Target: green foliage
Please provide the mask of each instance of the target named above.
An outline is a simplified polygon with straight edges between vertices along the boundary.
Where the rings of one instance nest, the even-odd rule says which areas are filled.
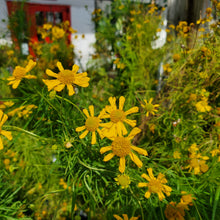
[[[110,14],[106,14],[99,10],[95,11],[93,15],[97,26],[97,39],[96,52],[88,70],[89,80],[86,73],[77,73],[77,66],[70,67],[65,56],[57,61],[63,61],[47,68],[46,75],[39,62],[28,71],[27,75],[37,76],[37,80],[22,76],[17,87],[8,92],[9,71],[1,67],[1,78],[3,98],[1,108],[9,118],[0,124],[0,137],[3,143],[1,151],[0,206],[0,215],[6,219],[32,219],[37,220],[62,219],[79,219],[83,211],[91,219],[114,219],[113,215],[121,216],[126,213],[129,218],[134,217],[141,219],[196,219],[217,220],[220,212],[219,194],[220,128],[219,80],[220,40],[218,22],[211,24],[209,33],[203,33],[200,26],[196,29],[182,21],[176,28],[171,26],[167,27],[167,41],[161,48],[155,48],[152,43],[157,39],[160,26],[162,9],[155,6],[117,0],[112,2],[112,10]],[[44,58],[47,65],[57,56],[47,52],[55,43],[42,43],[37,50],[40,59]],[[27,61],[18,60],[20,67],[28,67]],[[158,79],[158,65],[164,66]],[[72,83],[74,86],[75,95],[70,95]],[[3,131],[11,132],[13,137],[11,141],[9,134]],[[126,161],[126,167],[123,166],[123,157]],[[208,24],[209,17],[208,13],[205,20]],[[63,53],[70,51],[63,47]],[[122,172],[126,177],[120,180]],[[59,29],[61,35],[63,30]],[[16,73],[14,69],[12,76]]]

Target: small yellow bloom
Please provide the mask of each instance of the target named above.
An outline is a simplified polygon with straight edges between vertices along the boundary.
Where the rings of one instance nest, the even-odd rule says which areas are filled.
[[[150,98],[149,102],[146,100],[144,100],[145,104],[141,104],[141,105],[144,109],[146,112],[146,114],[147,118],[150,114],[155,115],[155,112],[159,111],[155,108],[159,107],[159,104],[155,104],[155,105],[152,104],[153,98]]]
[[[204,97],[203,96],[202,100],[196,103],[195,106],[197,110],[197,111],[202,112],[207,112],[211,111],[212,107],[211,109],[211,106],[208,105],[208,98]]]
[[[203,173],[207,172],[209,168],[207,164],[206,165],[206,160],[207,160],[210,158],[206,156],[201,156],[200,154],[196,154],[194,151],[189,157],[190,158],[189,163],[189,164],[186,168],[186,169],[189,168],[189,172],[191,172],[193,170],[195,175],[202,173]]]
[[[186,192],[182,191],[181,194],[183,194],[181,198],[180,203],[187,205],[188,205],[192,206],[193,204],[193,200],[197,199],[193,197],[192,198],[192,194],[187,194]]]
[[[52,24],[48,23],[47,23],[43,25],[43,29],[48,30],[52,28]]]
[[[172,67],[171,69],[170,64],[164,64],[163,67],[164,72],[170,73],[172,71]]]
[[[141,129],[140,129],[136,127],[134,128],[133,128],[129,135],[126,137],[124,137],[121,135],[110,138],[113,142],[112,142],[111,146],[102,147],[100,150],[101,155],[102,154],[108,151],[113,151],[104,157],[103,161],[108,161],[114,157],[114,156],[118,156],[120,158],[119,165],[119,171],[122,173],[124,173],[125,169],[125,164],[126,162],[125,157],[129,155],[132,161],[140,168],[141,168],[143,164],[139,158],[133,152],[133,151],[137,151],[138,153],[143,155],[146,156],[148,155],[147,151],[143,149],[132,145],[131,143],[131,139],[133,139],[135,135],[141,132]]]
[[[130,177],[128,175],[124,174],[121,174],[119,175],[115,178],[114,178],[118,185],[122,185],[121,186],[122,189],[127,188],[130,184],[131,180],[130,182]]]
[[[96,133],[94,132],[98,132],[98,133],[102,139],[103,137],[101,130],[99,128],[102,124],[101,125],[102,111],[97,118],[96,116],[95,118],[94,113],[94,106],[92,105],[89,106],[90,114],[90,116],[87,109],[83,109],[84,114],[88,117],[87,118],[84,126],[78,127],[76,129],[77,133],[78,132],[85,130],[79,137],[80,139],[85,138],[85,137],[90,131],[92,134],[91,144],[95,144],[96,142]]]
[[[127,134],[127,130],[124,124],[124,122],[128,124],[133,127],[137,126],[136,125],[136,120],[131,120],[126,118],[127,115],[138,112],[139,108],[137,107],[133,107],[130,109],[126,111],[123,111],[124,103],[125,103],[125,99],[122,95],[119,99],[119,107],[117,110],[116,102],[116,98],[114,97],[110,97],[109,100],[110,105],[107,105],[104,110],[104,113],[103,118],[110,118],[110,122],[106,123],[105,123],[101,126],[103,127],[102,131],[104,136],[109,137],[115,137],[118,135],[125,135]]]
[[[123,218],[115,214],[113,216],[116,218],[114,219],[121,220],[129,220],[128,215],[126,214],[122,214]],[[136,220],[140,217],[131,217],[130,220]]]
[[[10,77],[6,80],[11,81],[7,84],[10,85],[12,85],[12,88],[15,89],[17,88],[23,78],[31,79],[35,79],[36,77],[37,76],[30,75],[26,75],[26,73],[28,73],[36,64],[37,63],[31,60],[30,59],[26,67],[24,68],[20,66],[16,66],[11,77]]]
[[[48,69],[46,70],[46,74],[49,76],[57,78],[58,79],[52,80],[43,80],[43,81],[47,86],[49,91],[53,89],[58,92],[62,91],[66,85],[69,92],[69,96],[71,96],[75,93],[74,88],[74,84],[83,87],[88,87],[90,78],[88,77],[87,76],[87,72],[85,72],[77,74],[77,72],[79,68],[80,67],[75,64],[73,65],[72,70],[64,69],[61,63],[57,61],[57,65],[60,72],[57,74],[52,71]]]
[[[164,175],[161,173],[158,174],[157,178],[154,177],[152,168],[149,168],[147,169],[149,176],[146,174],[145,173],[140,176],[148,181],[148,183],[144,182],[139,183],[138,186],[139,187],[148,187],[148,191],[145,193],[145,197],[148,199],[151,195],[151,193],[157,193],[160,201],[162,201],[165,197],[163,193],[164,193],[168,196],[170,196],[170,192],[172,191],[172,188],[166,185],[167,181]]]
[[[181,56],[178,54],[174,54],[173,57],[174,62],[178,62],[176,61],[180,60]]]
[[[165,215],[168,220],[184,220],[185,218],[184,219],[185,214],[184,207],[179,204],[176,205],[176,202],[172,202],[172,200],[169,204],[168,203],[164,212]]]
[[[0,134],[1,135],[5,136],[8,140],[12,140],[12,136],[10,131],[8,131],[2,130],[2,128],[3,124],[7,121],[8,117],[6,114],[5,115],[1,109],[0,112]],[[0,135],[0,151],[1,150],[4,148],[3,146],[3,142],[2,140]]]
[[[174,159],[181,159],[181,153],[179,151],[175,151],[173,154]]]

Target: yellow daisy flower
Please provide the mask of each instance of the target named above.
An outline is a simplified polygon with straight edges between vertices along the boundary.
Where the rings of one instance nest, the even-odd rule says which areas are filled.
[[[68,96],[72,96],[75,93],[74,88],[74,84],[83,87],[88,87],[90,78],[88,77],[87,76],[87,72],[85,72],[77,74],[77,72],[79,68],[80,67],[75,64],[73,65],[72,70],[64,69],[61,63],[62,62],[57,62],[57,66],[60,72],[57,74],[47,68],[46,73],[49,77],[50,76],[57,78],[58,79],[52,80],[43,80],[43,81],[47,86],[49,91],[53,89],[59,92],[63,90],[66,85],[70,95]]]
[[[130,177],[128,175],[124,174],[121,174],[119,175],[115,178],[114,179],[117,183],[117,185],[121,185],[122,190],[123,189],[126,188],[130,185],[131,180],[130,182]]]
[[[138,186],[139,187],[148,187],[148,191],[145,193],[145,197],[148,199],[150,197],[151,193],[157,193],[160,201],[162,201],[165,197],[163,193],[163,192],[168,196],[170,196],[170,192],[172,191],[172,188],[166,185],[163,185],[167,183],[167,181],[164,175],[161,173],[158,174],[157,178],[154,177],[152,170],[152,168],[149,168],[147,169],[149,176],[145,174],[145,173],[141,175],[141,177],[147,179],[145,180],[149,181],[148,183],[144,182],[139,183]]]
[[[126,164],[125,158],[128,154],[132,160],[140,169],[143,165],[140,159],[133,153],[133,150],[138,152],[138,153],[143,155],[146,156],[148,155],[147,151],[143,149],[132,145],[131,143],[131,139],[133,139],[135,135],[141,132],[141,129],[140,129],[136,127],[134,128],[133,128],[129,135],[126,137],[121,136],[123,135],[116,136],[112,138],[108,138],[111,139],[113,141],[111,145],[111,146],[102,147],[100,150],[101,155],[102,154],[106,152],[111,150],[112,152],[108,154],[104,157],[103,161],[108,161],[114,157],[115,155],[119,157],[120,157],[119,166],[119,171],[122,173],[124,173],[125,169],[125,162]]]
[[[115,214],[113,216],[116,218],[114,219],[121,220],[129,220],[128,215],[126,214],[122,214],[123,218]],[[131,217],[130,220],[136,220],[140,217]]]
[[[29,60],[29,61],[26,67],[24,68],[20,66],[16,66],[12,74],[13,75],[6,79],[11,82],[8,83],[8,85],[12,85],[12,88],[15,89],[17,88],[23,78],[31,79],[35,79],[37,77],[33,75],[26,75],[26,73],[28,73],[36,64],[37,63],[32,60]]]
[[[159,111],[155,108],[159,107],[159,105],[157,104],[154,105],[152,104],[153,98],[150,98],[149,102],[146,100],[144,100],[145,104],[141,104],[141,106],[145,109],[147,118],[149,115],[150,114],[155,115],[155,112]]]
[[[94,117],[94,106],[92,105],[89,106],[90,116],[87,109],[83,109],[84,114],[88,117],[87,118],[84,126],[78,127],[76,129],[77,133],[78,132],[85,130],[79,137],[81,139],[85,138],[86,135],[90,132],[92,132],[92,135],[91,144],[95,144],[96,142],[96,131],[98,132],[101,138],[103,138],[103,136],[101,130],[99,128],[101,125],[101,120],[102,112],[100,113],[98,117]]]
[[[127,115],[138,112],[139,108],[137,107],[133,107],[130,109],[126,111],[123,111],[124,104],[125,100],[125,97],[121,96],[119,99],[119,107],[117,110],[116,102],[116,98],[114,97],[110,97],[109,100],[110,105],[107,105],[104,110],[105,114],[104,112],[103,118],[110,118],[110,122],[106,123],[102,125],[103,127],[102,132],[103,130],[103,135],[107,137],[115,137],[118,135],[125,135],[127,134],[127,130],[123,122],[127,123],[128,124],[133,127],[137,126],[136,125],[136,120],[131,120],[126,118]]]
[[[0,135],[3,135],[4,136],[9,140],[12,140],[12,136],[10,131],[8,131],[2,130],[2,128],[3,124],[7,121],[8,117],[6,114],[5,115],[1,109],[0,112]],[[4,149],[3,148],[3,142],[1,138],[1,136],[0,137],[0,150]]]

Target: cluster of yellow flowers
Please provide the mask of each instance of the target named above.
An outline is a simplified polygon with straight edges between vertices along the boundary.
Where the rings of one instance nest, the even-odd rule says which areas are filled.
[[[179,220],[184,220],[185,218],[184,219],[185,214],[185,210],[189,210],[188,205],[192,206],[193,204],[193,200],[195,199],[191,194],[187,194],[187,193],[183,191],[184,192],[180,192],[183,194],[181,198],[179,203],[177,205],[176,202],[171,201],[169,204],[168,203],[164,212],[167,219],[170,220],[178,219]]]

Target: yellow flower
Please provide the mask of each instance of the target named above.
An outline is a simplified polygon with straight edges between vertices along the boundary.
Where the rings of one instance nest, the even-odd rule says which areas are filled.
[[[164,212],[167,219],[170,220],[184,220],[185,218],[184,219],[185,214],[184,207],[178,204],[176,206],[176,202],[172,202],[172,200],[169,204],[168,203]]]
[[[35,79],[36,77],[37,76],[30,75],[26,75],[26,73],[30,71],[36,64],[37,63],[31,60],[30,59],[26,67],[24,68],[20,66],[16,66],[11,77],[10,77],[6,80],[11,81],[7,84],[10,85],[12,85],[12,88],[15,89],[17,88],[23,78],[31,79]]]
[[[114,178],[118,185],[122,185],[121,186],[122,189],[127,188],[130,184],[131,180],[130,182],[130,177],[128,175],[124,174],[121,174],[119,175],[115,178]]]
[[[3,135],[4,136],[9,140],[12,140],[12,137],[11,132],[3,130],[2,129],[3,124],[7,121],[8,117],[6,114],[5,115],[1,109],[0,111],[0,135]],[[1,138],[1,136],[0,137],[0,150],[4,149],[3,148],[3,142]]]
[[[176,150],[173,154],[173,157],[176,159],[181,159],[181,153],[177,151]]]
[[[189,168],[189,172],[191,172],[193,170],[195,175],[202,173],[200,172],[204,173],[207,172],[209,168],[207,164],[206,165],[206,160],[207,160],[210,158],[206,156],[201,156],[200,154],[196,154],[194,151],[189,157],[190,158],[189,163],[189,164],[186,168],[186,169]]]
[[[193,144],[192,144],[188,150],[190,153],[194,153],[200,149],[198,148],[196,143],[195,143]]]
[[[163,192],[168,196],[170,196],[170,192],[172,191],[172,188],[166,185],[163,185],[167,183],[167,181],[165,177],[162,173],[159,173],[157,178],[154,177],[152,170],[152,168],[149,168],[147,169],[149,176],[145,174],[145,173],[141,175],[141,177],[147,179],[145,180],[149,181],[148,183],[144,182],[139,183],[138,186],[139,187],[148,187],[148,191],[145,193],[145,197],[148,199],[151,195],[151,193],[157,193],[160,201],[162,201],[165,197],[163,193]]]
[[[48,30],[52,28],[52,24],[48,23],[47,23],[43,25],[43,29]]]
[[[188,194],[184,191],[182,191],[181,194],[183,194],[181,198],[180,203],[187,205],[188,205],[192,206],[193,204],[193,200],[197,199],[193,197],[192,198],[192,194]]]
[[[87,109],[83,109],[84,114],[88,117],[87,118],[84,126],[78,127],[76,129],[77,133],[78,132],[85,130],[79,137],[80,139],[85,138],[85,136],[89,133],[87,132],[92,132],[92,135],[91,144],[95,144],[96,142],[96,133],[94,132],[98,132],[101,138],[103,138],[103,136],[101,130],[99,128],[101,125],[101,120],[102,112],[100,113],[98,117],[94,117],[94,106],[92,105],[89,106],[90,114],[90,116]]]
[[[102,147],[100,150],[101,155],[102,154],[106,152],[111,150],[112,152],[108,154],[104,157],[103,161],[108,161],[111,159],[116,155],[116,156],[120,157],[119,166],[119,170],[122,174],[125,170],[125,162],[126,164],[125,158],[128,154],[132,160],[140,169],[143,165],[140,159],[133,153],[133,150],[138,152],[138,153],[143,155],[146,156],[148,155],[147,151],[143,149],[132,145],[131,143],[131,139],[133,139],[135,135],[141,132],[141,129],[140,129],[136,127],[134,128],[133,128],[129,135],[126,137],[121,136],[123,135],[116,136],[112,138],[108,138],[111,139],[113,141],[111,145],[111,146]]]
[[[113,216],[118,220],[129,220],[128,215],[126,214],[122,214],[123,218],[115,214]],[[131,217],[130,220],[136,220],[140,217]]]
[[[178,62],[176,61],[180,60],[181,56],[178,54],[174,54],[173,57],[174,62]]]
[[[59,39],[64,37],[65,33],[65,31],[63,29],[56,26],[55,25],[52,29],[52,33],[53,39]]]
[[[150,98],[149,102],[146,101],[148,100],[144,100],[145,104],[141,104],[141,106],[145,109],[147,118],[149,115],[150,114],[155,115],[155,112],[159,111],[155,108],[159,107],[159,105],[157,104],[154,105],[152,104],[153,98]]]
[[[164,72],[170,73],[172,71],[172,67],[171,69],[170,64],[164,64],[163,67]]]
[[[65,69],[64,69],[61,63],[62,62],[57,62],[57,65],[60,72],[57,74],[52,71],[48,69],[46,70],[46,74],[53,77],[58,78],[54,80],[43,80],[43,81],[47,86],[49,91],[53,89],[59,92],[63,90],[66,85],[69,92],[69,96],[71,96],[75,93],[74,88],[74,84],[75,84],[82,87],[88,87],[89,83],[87,82],[91,79],[88,77],[87,76],[87,72],[85,72],[77,74],[77,72],[79,68],[76,64],[73,65],[72,70],[73,71]]]
[[[203,97],[202,100],[196,103],[195,106],[197,110],[197,111],[202,112],[206,112],[207,110],[207,112],[211,111],[212,107],[211,109],[211,106],[208,105],[208,99],[205,97]]]
[[[103,118],[110,118],[111,121],[102,125],[103,129],[102,130],[104,136],[109,137],[115,137],[118,135],[125,135],[127,134],[127,130],[123,122],[127,123],[128,124],[133,127],[137,126],[136,125],[136,120],[131,120],[126,118],[127,115],[138,112],[139,108],[137,107],[133,107],[130,109],[126,111],[123,111],[123,110],[125,99],[122,95],[119,99],[119,109],[117,109],[116,102],[116,98],[114,97],[110,97],[109,100],[110,105],[107,105],[104,110],[104,113]]]

